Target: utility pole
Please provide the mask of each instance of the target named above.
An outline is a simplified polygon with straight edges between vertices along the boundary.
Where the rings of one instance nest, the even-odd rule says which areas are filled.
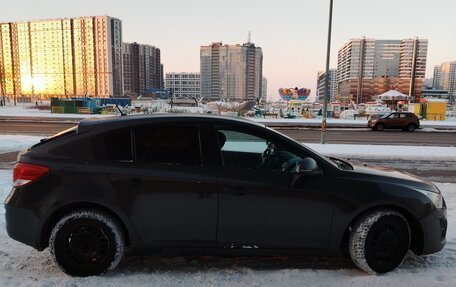
[[[324,103],[323,110],[322,120],[321,135],[321,144],[325,144],[326,136],[326,126],[327,108],[328,104],[329,88],[329,76],[330,54],[331,40],[332,20],[333,0],[330,0],[329,21],[328,31],[327,50],[326,60],[325,89]]]

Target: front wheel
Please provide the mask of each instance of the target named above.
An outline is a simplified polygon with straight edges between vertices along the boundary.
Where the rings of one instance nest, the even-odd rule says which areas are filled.
[[[93,210],[79,210],[68,214],[60,219],[54,227],[51,233],[49,241],[49,245],[52,257],[61,270],[70,275],[75,276],[89,276],[96,275],[113,270],[119,263],[123,255],[125,242],[122,230],[116,220],[101,212]]]
[[[391,210],[379,210],[370,213],[361,218],[354,226],[350,235],[349,242],[349,248],[350,256],[354,263],[362,270],[371,274],[379,274],[391,271],[398,267],[402,262],[410,247],[410,229],[407,221],[404,216],[398,212]]]
[[[377,123],[379,124],[376,124],[374,128],[375,128],[376,131],[383,131],[384,129],[384,125],[381,123]]]

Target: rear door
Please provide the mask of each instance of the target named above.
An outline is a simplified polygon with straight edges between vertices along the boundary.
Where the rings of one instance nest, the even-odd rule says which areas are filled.
[[[211,247],[215,245],[216,237],[218,194],[218,185],[215,177],[207,174],[209,167],[202,164],[202,156],[200,136],[200,129],[198,124],[186,124],[167,123],[140,126],[125,130],[115,138],[107,136],[108,162],[106,166],[111,180],[123,203],[125,209],[138,233],[146,246],[164,246],[169,245],[187,247]],[[116,141],[122,141],[122,148],[114,148],[110,145],[116,146]]]

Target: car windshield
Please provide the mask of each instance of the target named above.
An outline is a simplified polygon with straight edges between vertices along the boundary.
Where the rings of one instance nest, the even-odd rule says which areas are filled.
[[[383,119],[388,117],[393,113],[389,113],[385,114],[379,117]]]

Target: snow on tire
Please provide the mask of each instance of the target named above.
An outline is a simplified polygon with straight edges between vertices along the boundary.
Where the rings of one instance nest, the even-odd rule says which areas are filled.
[[[384,209],[385,210],[379,210],[369,213],[363,217],[356,223],[351,232],[349,240],[349,250],[350,256],[354,263],[362,270],[371,274],[379,274],[391,271],[398,267],[402,262],[410,247],[410,229],[407,221],[405,217],[397,211]]]
[[[89,276],[96,275],[113,270],[119,263],[123,256],[125,244],[124,235],[120,226],[116,221],[104,213],[93,210],[79,210],[68,214],[61,218],[52,229],[49,241],[50,252],[54,261],[62,271],[73,276]]]

